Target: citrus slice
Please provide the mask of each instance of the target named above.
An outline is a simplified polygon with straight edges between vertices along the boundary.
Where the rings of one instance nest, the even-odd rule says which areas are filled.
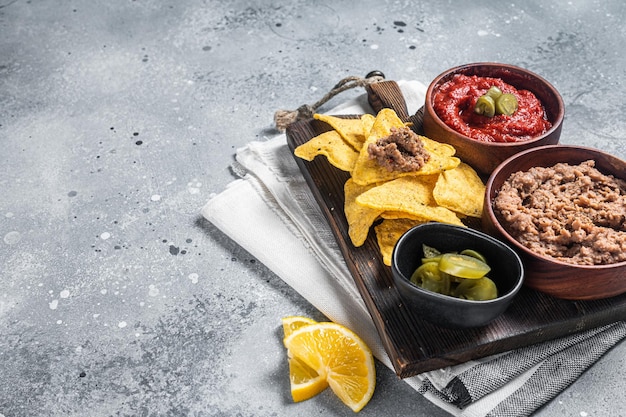
[[[328,387],[328,382],[314,370],[300,360],[294,357],[288,352],[288,358],[291,394],[294,402],[300,402],[311,398],[323,391]],[[282,319],[284,337],[283,341],[292,333],[296,330],[304,326],[317,323],[315,320],[301,316],[289,316]]]
[[[284,342],[289,352],[290,356],[299,360],[315,371],[320,377],[327,381],[332,390],[341,400],[345,404],[358,413],[369,401],[373,394],[375,386],[375,370],[373,357],[369,348],[355,333],[343,326],[330,322],[305,325],[293,331],[285,338]]]
[[[303,326],[318,323],[314,320],[306,317],[300,316],[287,316],[282,319],[282,322],[284,334],[284,340],[295,330]]]
[[[290,379],[290,388],[292,397],[295,403],[312,398],[326,389],[329,385],[325,378],[321,377],[318,373],[296,357],[289,357],[288,359]]]

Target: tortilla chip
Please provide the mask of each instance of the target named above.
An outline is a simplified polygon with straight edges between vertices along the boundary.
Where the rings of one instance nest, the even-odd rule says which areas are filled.
[[[436,202],[440,205],[463,215],[480,218],[482,215],[484,200],[485,186],[475,170],[470,166],[462,162],[457,168],[441,173],[433,190],[433,195]]]
[[[455,155],[456,149],[451,145],[435,141],[429,138],[424,136],[420,136],[424,145],[425,149],[431,154],[435,154],[441,157],[451,157]]]
[[[383,211],[385,212],[381,213],[380,218],[390,220],[403,219],[418,220],[416,221],[426,222],[430,220],[417,216],[405,212],[393,211]]]
[[[348,225],[348,234],[354,246],[357,247],[361,246],[367,238],[370,228],[374,222],[379,216],[382,210],[370,208],[357,204],[356,200],[358,196],[370,189],[373,186],[361,186],[356,184],[350,177],[344,185],[345,200],[344,207],[344,211]]]
[[[346,142],[356,150],[360,150],[365,140],[365,137],[361,120],[357,118],[345,118],[323,114],[314,114],[313,118],[324,122],[331,126]]]
[[[371,131],[373,125],[375,120],[375,116],[371,114],[366,113],[361,116],[362,127],[363,129],[364,140],[370,135]]]
[[[385,220],[374,227],[379,248],[384,264],[390,267],[394,247],[399,238],[407,231],[413,227],[425,223],[417,220],[407,219],[401,219],[389,220]]]
[[[376,143],[377,140],[385,137],[391,135],[391,128],[398,128],[406,126],[392,109],[382,109],[378,114],[375,119],[368,137],[360,150],[356,163],[352,172],[352,177],[357,184],[365,185],[393,180],[397,178],[409,176],[438,174],[442,171],[455,168],[460,163],[460,159],[454,157],[455,149],[451,146],[446,144],[442,144],[421,136],[418,137],[423,141],[425,149],[429,152],[430,157],[426,164],[418,171],[405,172],[397,171],[390,171],[386,168],[379,165],[375,159],[370,159],[368,148],[370,143]]]
[[[299,157],[308,161],[312,161],[317,155],[322,155],[326,156],[330,164],[341,170],[349,172],[353,169],[355,163],[358,156],[358,152],[354,150],[351,146],[346,143],[336,131],[332,130],[315,137],[306,142],[295,149],[294,154]]]
[[[399,178],[374,187],[363,193],[356,198],[356,202],[371,209],[385,211],[404,212],[416,218],[464,226],[454,211],[438,206],[432,194],[438,176],[409,176]]]

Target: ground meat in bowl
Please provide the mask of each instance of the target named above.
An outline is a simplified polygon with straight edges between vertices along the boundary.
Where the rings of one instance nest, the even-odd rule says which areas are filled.
[[[601,265],[626,261],[626,181],[603,174],[596,169],[594,161],[590,160],[577,165],[562,163],[549,167],[535,167],[528,170],[513,173],[503,185],[493,203],[496,214],[506,231],[522,244],[537,254],[548,256],[568,263],[584,265]]]

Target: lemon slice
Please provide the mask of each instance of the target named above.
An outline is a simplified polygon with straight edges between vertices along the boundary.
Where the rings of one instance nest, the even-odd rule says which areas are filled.
[[[303,326],[317,323],[318,322],[308,317],[300,316],[287,316],[282,319],[282,323],[284,335],[284,340],[295,330]]]
[[[294,330],[283,340],[291,357],[297,359],[315,371],[320,377],[326,381],[336,395],[355,412],[360,411],[369,401],[373,394],[375,386],[375,370],[373,357],[369,348],[355,333],[343,326],[330,322],[325,322],[305,325]]]
[[[300,360],[294,357],[288,352],[288,358],[291,394],[294,402],[304,401],[313,397],[325,390],[328,386],[328,382],[314,370]],[[301,316],[289,316],[282,319],[284,337],[283,341],[292,333],[296,330],[304,326],[317,323],[315,320]]]
[[[297,358],[293,357],[288,357],[290,380],[290,388],[292,397],[294,402],[298,402],[310,399],[325,390],[330,384],[314,370]]]

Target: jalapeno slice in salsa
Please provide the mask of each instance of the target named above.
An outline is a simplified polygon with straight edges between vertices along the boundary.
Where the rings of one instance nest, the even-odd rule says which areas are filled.
[[[490,96],[484,96],[478,97],[474,110],[478,114],[483,115],[487,117],[493,117],[496,112],[496,104],[494,99]]]
[[[496,114],[502,114],[510,116],[517,110],[518,106],[518,102],[516,98],[513,94],[502,94],[495,102],[495,106]]]
[[[503,93],[497,86],[492,86],[486,93],[478,98],[474,108],[475,113],[488,117],[492,117],[495,115],[505,115],[510,116],[517,110],[518,106],[517,98],[512,93]]]

